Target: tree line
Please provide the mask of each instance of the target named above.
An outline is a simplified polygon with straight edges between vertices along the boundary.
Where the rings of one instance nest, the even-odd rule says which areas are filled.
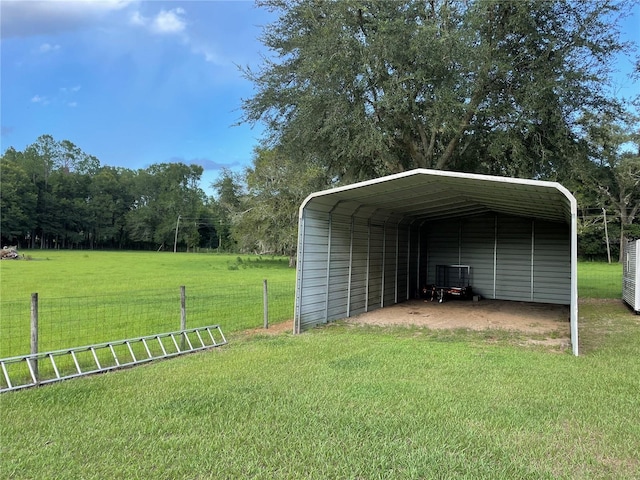
[[[177,240],[182,250],[200,247],[218,248],[230,239],[225,220],[218,216],[215,200],[206,196],[199,185],[203,167],[178,163],[163,163],[137,170],[101,165],[97,158],[84,152],[68,140],[57,141],[51,135],[42,135],[22,152],[9,147],[0,158],[2,181],[0,205],[2,243],[32,248],[172,249]]]
[[[255,84],[255,95],[243,100],[243,122],[266,126],[263,140],[255,149],[252,164],[238,174],[225,169],[213,186],[217,195],[208,198],[200,188],[201,167],[162,163],[138,171],[104,166],[66,140],[58,142],[45,134],[21,153],[10,148],[2,155],[2,242],[18,239],[32,247],[95,248],[217,248],[221,250],[296,255],[298,207],[310,192],[416,168],[431,168],[544,180],[558,181],[574,193],[579,203],[579,251],[585,258],[618,258],[624,239],[640,237],[640,163],[639,98],[622,99],[615,95],[614,64],[622,56],[635,62],[635,76],[640,78],[640,62],[635,45],[621,41],[620,20],[629,13],[632,2],[603,0],[411,0],[386,1],[260,0],[258,6],[276,12],[276,20],[264,27],[262,41],[270,52],[257,69],[243,68],[243,75]]]

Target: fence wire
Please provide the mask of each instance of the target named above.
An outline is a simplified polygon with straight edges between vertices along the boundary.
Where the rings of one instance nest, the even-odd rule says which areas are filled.
[[[149,335],[165,332],[179,330],[181,326],[181,311],[180,288],[170,289],[144,290],[87,297],[39,298],[38,307],[39,338],[38,349],[42,352]],[[186,287],[186,328],[192,328],[220,324],[225,333],[263,326],[264,321],[263,298],[263,282],[257,282],[252,284],[247,284]],[[31,298],[20,299],[0,302],[0,358],[30,354],[30,336]],[[578,266],[578,280],[579,298],[622,298],[622,265],[580,262]],[[293,282],[268,282],[268,322],[276,323],[291,319],[293,315],[295,286]]]
[[[181,326],[181,293],[178,287],[173,289],[143,290],[117,294],[110,294],[88,297],[47,298],[40,296],[38,300],[38,351],[43,352],[180,330]],[[263,282],[254,284],[225,285],[223,290],[212,287],[186,287],[186,328],[192,328],[220,324],[225,333],[263,326],[264,320]],[[0,358],[29,354],[31,337],[31,298],[0,302]],[[295,285],[290,282],[268,282],[268,323],[277,323],[291,319],[293,315]]]

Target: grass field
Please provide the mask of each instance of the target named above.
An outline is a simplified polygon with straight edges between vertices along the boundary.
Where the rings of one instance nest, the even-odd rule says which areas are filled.
[[[37,292],[44,297],[75,297],[151,289],[178,288],[181,284],[190,287],[206,285],[213,289],[244,283],[259,283],[263,277],[275,282],[295,282],[295,271],[287,266],[287,260],[283,258],[210,254],[154,252],[40,251],[21,251],[32,261],[0,261],[0,298],[4,301],[29,297],[31,293]],[[581,297],[606,298],[621,298],[622,265],[617,263],[609,264],[601,262],[579,262],[578,267],[579,291]]]
[[[441,333],[413,328],[384,329],[336,324],[298,336],[233,335],[227,347],[159,363],[0,396],[3,419],[0,423],[2,478],[157,478],[492,478],[640,478],[640,430],[638,386],[640,382],[640,321],[616,300],[583,303],[581,311],[582,357],[553,353],[538,347],[524,347],[508,335],[489,341],[484,333],[460,332]]]
[[[263,325],[263,279],[267,279],[269,287],[269,316],[274,322],[292,317],[295,270],[288,267],[288,259],[252,256],[143,252],[21,251],[33,259],[29,261],[0,261],[0,358],[30,353],[30,294],[37,292],[39,296],[39,336],[40,352],[178,330],[180,326],[180,286],[186,286],[187,302],[187,328],[223,323],[225,333]]]
[[[113,252],[91,251],[36,250],[19,252],[29,257],[31,261],[0,261],[0,296],[3,300],[29,297],[31,293],[37,292],[43,297],[78,297],[154,289],[176,289],[180,286],[195,287],[207,286],[218,289],[225,289],[227,285],[235,285],[248,282],[260,283],[264,277],[275,282],[295,280],[295,271],[288,267],[287,259],[279,257],[240,256],[236,255],[159,252]]]
[[[622,297],[622,264],[618,263],[608,264],[604,262],[578,262],[578,283],[579,297],[586,298],[613,298],[618,299]]]
[[[615,299],[582,299],[580,306],[580,357],[522,344],[520,335],[462,331],[438,332],[426,329],[357,327],[340,322],[299,335],[248,335],[239,331],[228,335],[229,345],[219,349],[111,373],[0,395],[0,478],[22,479],[43,478],[270,478],[640,478],[640,398],[639,394],[640,318]],[[271,268],[242,268],[234,257],[223,257],[219,265],[206,256],[197,260],[205,265],[191,265],[192,258],[159,254],[164,266],[151,266],[151,254],[131,254],[140,269],[157,275],[171,271],[180,279],[201,278],[199,272],[214,271],[219,280],[237,274],[260,281],[266,272],[292,276],[292,271],[278,262]],[[604,286],[602,276],[616,270],[608,265],[599,273],[600,264],[580,263],[581,291],[589,287],[595,296]],[[7,272],[24,262],[2,262],[2,295],[10,291]],[[105,255],[122,268],[129,268],[116,253]],[[72,276],[72,256],[49,260],[66,264]],[[62,286],[48,286],[50,295]],[[119,274],[118,286],[129,274]]]

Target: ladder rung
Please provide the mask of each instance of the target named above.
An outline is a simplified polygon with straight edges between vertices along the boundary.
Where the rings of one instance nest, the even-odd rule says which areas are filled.
[[[78,374],[82,374],[83,373],[80,367],[79,363],[75,354],[75,351],[71,350],[73,351],[70,352],[76,367]]]
[[[175,338],[174,334],[172,333],[170,336],[173,341],[174,344],[176,348],[178,353],[181,353],[181,351]]]
[[[0,362],[1,367],[7,384],[8,388],[12,388],[13,387],[9,377],[8,372],[5,365],[5,362]]]
[[[134,363],[138,361],[137,360],[134,353],[129,341],[125,342],[128,347],[130,353],[133,361]]]
[[[208,333],[212,341],[214,346],[217,345],[216,341],[212,333],[208,327],[207,326],[206,330]]]
[[[54,360],[54,358],[52,354],[50,353],[48,356],[51,362],[53,368],[56,375],[56,378],[59,379],[61,378],[56,364]]]
[[[113,356],[116,366],[120,366],[120,364],[115,352],[115,351],[112,344],[109,344],[109,347]]]
[[[101,370],[102,368],[99,361],[94,347],[91,347],[90,349],[92,353],[98,370]]]
[[[26,361],[28,367],[30,372],[30,374],[34,384],[36,384],[38,380],[37,379],[33,365],[31,362],[32,359],[35,363],[38,360],[33,358],[31,359],[27,358]]]
[[[183,332],[182,334],[186,340],[186,341],[189,346],[189,350],[193,350],[193,346],[186,332]]]
[[[148,355],[148,358],[153,358],[153,355],[152,355],[150,350],[145,339],[143,337],[142,342],[145,348]]]
[[[157,339],[164,356],[167,356],[167,353],[165,348],[163,344],[160,336],[156,336],[156,340]]]
[[[202,348],[206,347],[205,346],[205,344],[201,336],[199,331],[197,329],[195,332],[201,344]]]

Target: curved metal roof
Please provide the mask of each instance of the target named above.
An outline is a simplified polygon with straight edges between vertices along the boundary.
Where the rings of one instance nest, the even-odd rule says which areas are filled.
[[[314,193],[307,197],[300,208],[301,213],[306,208],[324,211],[333,211],[339,208],[350,214],[363,209],[370,211],[377,210],[400,215],[404,220],[419,219],[433,220],[492,212],[571,224],[571,219],[577,208],[575,197],[560,183],[435,170],[417,169],[393,175]]]

